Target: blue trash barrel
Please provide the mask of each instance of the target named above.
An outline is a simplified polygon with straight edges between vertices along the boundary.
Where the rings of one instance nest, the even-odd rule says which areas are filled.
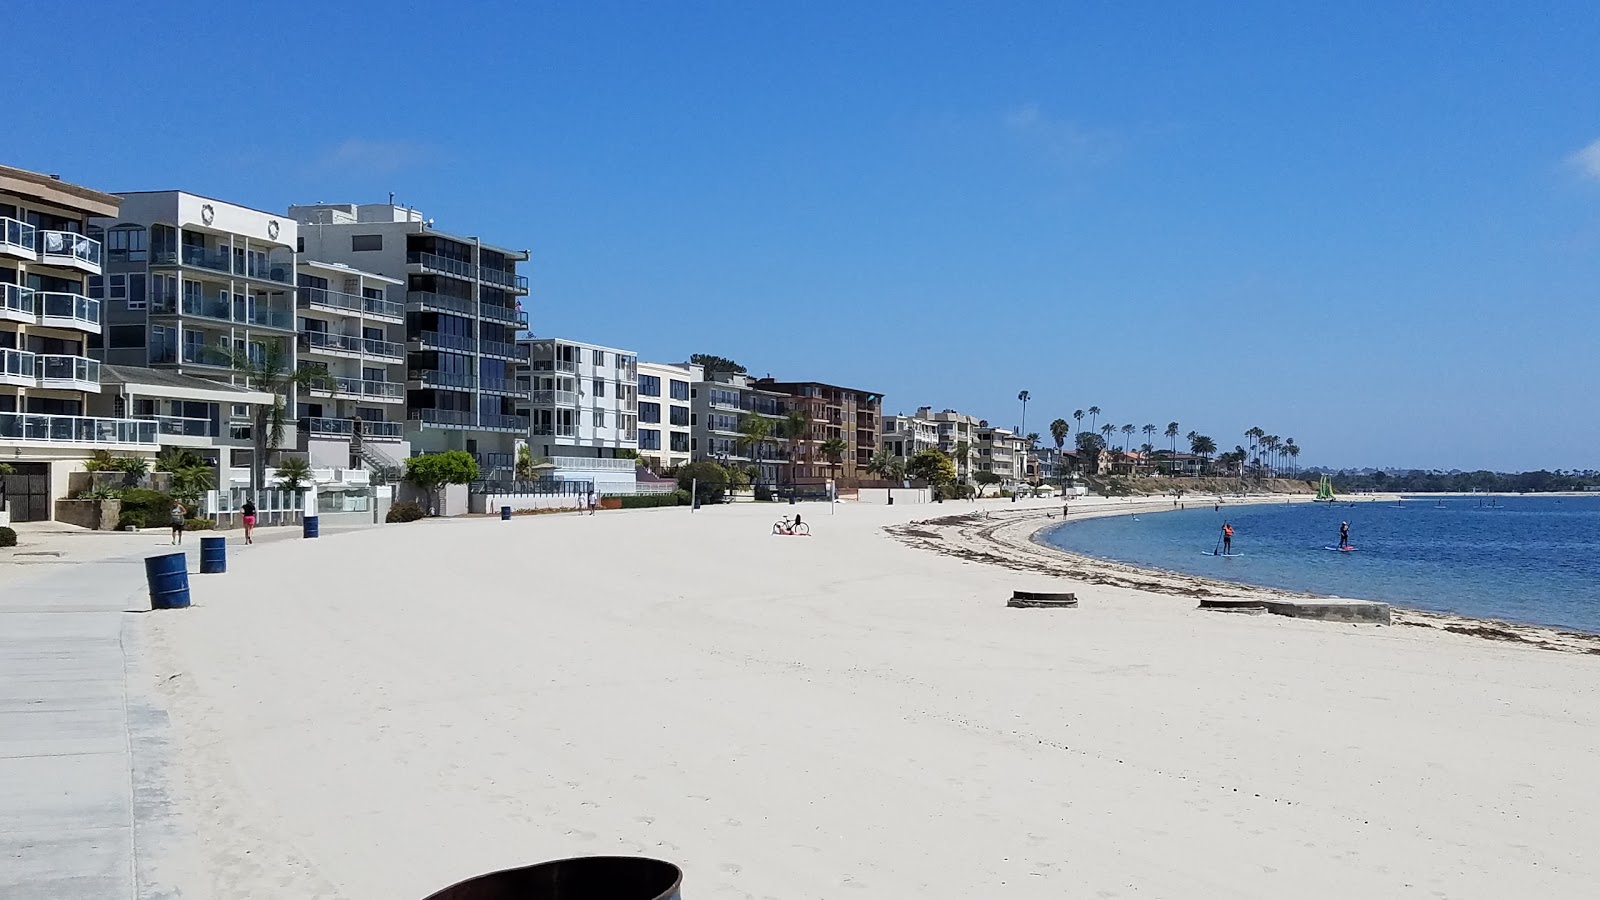
[[[222,536],[201,537],[201,549],[200,574],[218,574],[226,572],[226,538]]]
[[[303,521],[303,538],[316,538],[319,536],[319,517],[315,516],[306,516]]]
[[[190,604],[186,554],[181,552],[145,558],[145,566],[152,610],[187,608]]]
[[[502,521],[509,521],[512,517],[512,507],[508,506],[502,506],[500,512]]]

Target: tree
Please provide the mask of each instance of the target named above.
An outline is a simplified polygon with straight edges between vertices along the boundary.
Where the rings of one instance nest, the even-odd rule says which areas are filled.
[[[541,470],[555,468],[548,458],[534,455],[529,444],[519,444],[514,470],[515,478],[520,481],[530,481],[537,480]]]
[[[1019,433],[1025,430],[1026,420],[1026,408],[1031,395],[1028,390],[1021,390],[1018,395],[1018,400],[1021,401],[1022,407],[1021,419],[1018,429]]]
[[[920,479],[935,487],[940,487],[954,483],[956,476],[955,467],[944,454],[935,449],[926,449],[914,454],[905,469],[910,477]]]
[[[1287,439],[1284,447],[1284,451],[1288,456],[1290,460],[1290,465],[1291,477],[1298,475],[1298,458],[1301,448],[1297,445],[1292,437]]]
[[[1079,456],[1086,464],[1086,471],[1090,474],[1099,474],[1099,457],[1106,447],[1105,441],[1101,436],[1090,431],[1079,431],[1076,437],[1076,444]]]
[[[228,352],[229,362],[235,373],[244,379],[247,388],[271,394],[272,402],[255,406],[252,416],[251,436],[253,445],[250,485],[252,493],[258,493],[263,487],[267,454],[283,442],[288,415],[287,398],[293,391],[326,384],[329,380],[325,372],[307,368],[289,371],[289,359],[281,342],[273,341],[265,345],[264,351],[258,354],[237,350]]]
[[[1129,441],[1131,437],[1137,430],[1133,424],[1129,423],[1122,426],[1120,430],[1124,435],[1124,451],[1129,450]]]
[[[865,468],[868,473],[882,479],[888,480],[889,476],[893,470],[893,464],[896,458],[885,449],[880,449],[870,458]]]
[[[981,470],[973,474],[973,479],[978,486],[978,497],[983,497],[983,488],[987,486],[998,484],[1002,481],[1001,476],[991,471]]]
[[[1104,444],[1107,448],[1111,445],[1111,441],[1116,429],[1114,425],[1108,424],[1101,426],[1099,430],[1103,438]]]
[[[1096,420],[1101,411],[1098,406],[1091,406],[1088,411],[1091,417],[1091,429],[1092,431],[1095,427]]]
[[[184,501],[186,505],[192,508],[197,505],[202,495],[214,487],[214,481],[211,468],[196,458],[196,462],[170,471],[170,491],[171,495]]]
[[[203,459],[191,449],[178,447],[167,447],[162,449],[155,459],[153,465],[155,471],[170,473],[186,468],[205,465]]]
[[[1142,428],[1142,432],[1146,435],[1146,448],[1143,452],[1148,454],[1153,452],[1153,438],[1158,429],[1154,424],[1147,424]]]
[[[1209,458],[1211,454],[1215,453],[1217,448],[1213,439],[1208,436],[1192,433],[1190,440],[1191,452],[1197,455]]]
[[[719,502],[730,485],[729,473],[721,466],[709,460],[700,460],[681,467],[678,472],[677,479],[680,489],[695,492],[695,498],[704,503],[712,503]]]
[[[438,491],[447,484],[468,484],[477,479],[479,474],[478,464],[471,454],[461,450],[452,450],[447,452],[427,454],[408,458],[405,462],[405,479],[430,495],[430,500],[436,500]]]
[[[952,454],[953,461],[957,467],[958,473],[964,473],[969,466],[972,451],[970,444],[966,439],[955,441]]]
[[[780,435],[789,441],[791,453],[790,470],[790,484],[796,483],[796,473],[801,460],[801,445],[810,437],[810,415],[805,409],[797,405],[792,405],[779,422]]]
[[[819,445],[819,451],[829,461],[830,469],[835,476],[837,482],[837,468],[842,462],[842,458],[848,447],[847,442],[838,436],[824,441]]]
[[[721,356],[710,354],[697,353],[690,356],[689,363],[702,366],[708,375],[715,372],[738,374],[747,374],[747,369],[733,360]]]
[[[1070,427],[1068,423],[1062,418],[1057,418],[1050,423],[1049,430],[1059,453],[1064,446]]]
[[[283,490],[294,491],[312,479],[311,467],[306,460],[298,457],[290,457],[281,459],[275,470],[278,487]]]
[[[1085,411],[1081,409],[1075,409],[1072,415],[1076,422],[1078,428],[1081,432],[1081,421],[1085,414]]]
[[[771,434],[772,424],[768,419],[753,415],[748,415],[739,421],[739,436],[735,443],[748,455],[759,469],[760,455],[764,443]]]
[[[1036,449],[1040,439],[1040,435],[1035,432],[1029,433],[1024,438],[1030,451]]]
[[[1169,439],[1173,455],[1176,456],[1176,438],[1181,430],[1178,421],[1169,422],[1165,430],[1165,434]]]

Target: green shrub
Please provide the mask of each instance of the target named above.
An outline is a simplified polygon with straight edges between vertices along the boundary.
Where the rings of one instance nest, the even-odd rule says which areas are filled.
[[[769,484],[759,483],[754,488],[755,500],[763,502],[771,501],[774,499],[773,492]]]
[[[0,547],[15,547],[17,544],[17,538],[16,533],[12,528],[8,527],[0,526]]]
[[[202,531],[215,529],[215,521],[209,518],[190,518],[185,520],[185,530],[192,531]]]
[[[671,493],[659,494],[630,495],[619,497],[622,509],[631,509],[665,507],[682,505],[687,502],[688,492],[680,489]]]
[[[121,516],[134,516],[140,520],[136,527],[147,527],[153,523],[167,523],[172,503],[171,496],[161,492],[143,488],[128,488],[122,492]]]
[[[386,515],[385,522],[390,523],[400,523],[416,521],[426,517],[426,512],[419,504],[409,501],[393,503]]]
[[[141,528],[148,527],[145,518],[141,512],[131,512],[125,509],[120,512],[117,527],[119,531],[130,527],[135,528]]]
[[[700,460],[679,469],[677,476],[680,489],[687,491],[697,484],[698,498],[702,503],[719,503],[729,486],[729,472],[717,463],[707,460]]]

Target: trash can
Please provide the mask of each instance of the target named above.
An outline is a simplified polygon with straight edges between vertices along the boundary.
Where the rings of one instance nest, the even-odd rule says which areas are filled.
[[[181,552],[148,557],[144,561],[152,610],[187,608],[190,604],[186,554]]]
[[[550,862],[483,875],[459,883],[429,896],[424,900],[681,900],[682,871],[676,866],[662,861],[639,857],[585,857]]]
[[[500,512],[500,516],[503,521],[509,521],[512,517],[512,509],[509,505],[501,506]]]
[[[303,537],[309,539],[319,537],[319,518],[316,516],[305,516],[303,522]]]
[[[222,536],[201,537],[201,551],[200,574],[218,574],[226,572],[226,538]]]

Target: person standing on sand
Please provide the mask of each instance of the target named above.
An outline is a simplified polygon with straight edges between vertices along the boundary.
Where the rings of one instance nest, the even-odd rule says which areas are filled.
[[[252,499],[247,498],[241,508],[241,516],[246,544],[253,544],[253,532],[257,519],[257,511]]]
[[[171,528],[171,545],[181,545],[187,511],[181,502],[174,500],[169,513],[169,517]]]
[[[1231,555],[1231,542],[1234,532],[1231,523],[1224,523],[1222,529],[1223,555]]]

